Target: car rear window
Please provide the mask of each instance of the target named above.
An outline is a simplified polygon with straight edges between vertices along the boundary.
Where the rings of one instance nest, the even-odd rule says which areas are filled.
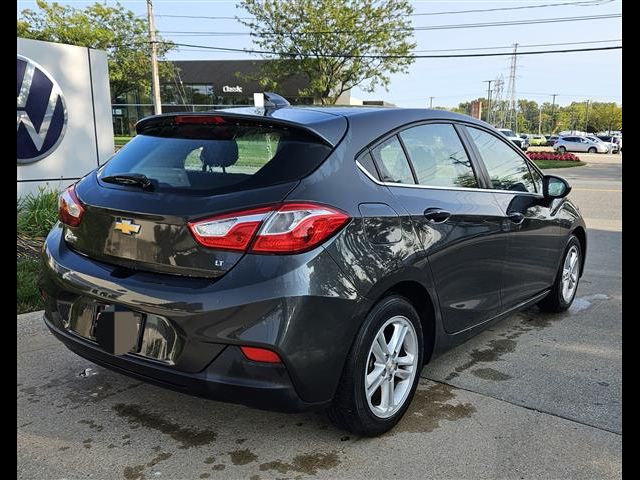
[[[99,178],[124,174],[142,174],[149,178],[156,191],[170,191],[194,194],[208,194],[223,193],[284,183],[302,178],[318,167],[331,151],[331,147],[318,138],[307,132],[283,126],[268,124],[253,125],[234,121],[217,125],[207,124],[162,125],[155,128],[148,128],[134,138],[113,157],[99,172]]]

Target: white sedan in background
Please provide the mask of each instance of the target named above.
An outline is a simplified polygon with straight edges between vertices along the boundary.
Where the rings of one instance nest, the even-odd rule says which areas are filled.
[[[597,142],[583,136],[560,136],[553,146],[554,151],[561,153],[570,152],[602,153],[609,153],[610,149],[605,143],[598,139]]]
[[[608,153],[618,153],[619,148],[617,144],[615,143],[606,141],[597,137],[598,136],[591,135],[587,135],[586,138],[594,142],[600,142],[604,143],[607,147],[608,149]]]

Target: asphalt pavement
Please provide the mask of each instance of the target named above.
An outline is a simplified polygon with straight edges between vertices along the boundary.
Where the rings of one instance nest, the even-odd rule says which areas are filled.
[[[46,331],[39,312],[18,316],[17,429],[18,479],[237,479],[312,478],[407,479],[420,478],[453,479],[616,479],[621,477],[621,175],[622,157],[611,155],[581,167],[548,171],[566,177],[574,187],[571,195],[580,207],[588,227],[587,265],[572,308],[563,315],[546,315],[533,308],[504,320],[426,366],[415,398],[407,415],[394,430],[377,439],[359,438],[334,428],[322,413],[279,414],[205,400],[151,386],[94,365],[68,351]]]

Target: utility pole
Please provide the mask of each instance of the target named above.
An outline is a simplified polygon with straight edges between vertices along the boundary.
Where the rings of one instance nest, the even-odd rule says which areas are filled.
[[[553,99],[552,106],[552,124],[551,133],[553,134],[556,127],[555,112],[555,101],[557,94],[552,94]]]
[[[433,106],[433,100],[435,97],[433,96],[428,97],[430,98],[430,104],[429,108],[431,109]]]
[[[162,112],[160,92],[159,75],[157,57],[157,49],[155,25],[153,13],[153,9],[152,0],[147,0],[148,25],[149,31],[149,42],[151,46],[152,79],[152,92],[154,108],[155,115],[163,113]]]
[[[482,82],[487,83],[488,83],[487,98],[487,107],[486,120],[488,124],[490,122],[491,102],[491,83],[493,83],[493,80],[487,80]]]
[[[542,105],[540,105],[539,112],[539,120],[538,135],[541,135],[541,129],[542,111]]]
[[[588,99],[586,103],[586,115],[585,128],[585,132],[589,134],[588,129],[589,111],[589,107],[590,99]]]
[[[517,113],[516,90],[517,55],[518,43],[515,43],[513,53],[511,57],[510,72],[507,94],[509,105],[508,127],[512,129],[512,115],[515,115],[515,127],[514,132],[517,133]]]

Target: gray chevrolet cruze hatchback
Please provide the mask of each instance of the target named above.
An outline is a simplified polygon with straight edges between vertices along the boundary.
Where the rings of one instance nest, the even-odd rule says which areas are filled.
[[[44,321],[58,339],[77,354],[107,368],[177,391],[260,408],[288,411],[325,408],[338,426],[363,435],[376,435],[391,429],[405,413],[415,392],[423,365],[440,353],[460,343],[497,320],[535,303],[547,311],[561,312],[572,304],[585,261],[586,229],[577,207],[566,197],[571,187],[561,178],[544,174],[492,126],[467,116],[436,110],[388,108],[296,108],[277,103],[262,110],[247,108],[201,113],[166,114],[143,119],[137,125],[137,136],[106,163],[71,186],[60,197],[59,221],[46,239],[41,289],[46,305]]]

